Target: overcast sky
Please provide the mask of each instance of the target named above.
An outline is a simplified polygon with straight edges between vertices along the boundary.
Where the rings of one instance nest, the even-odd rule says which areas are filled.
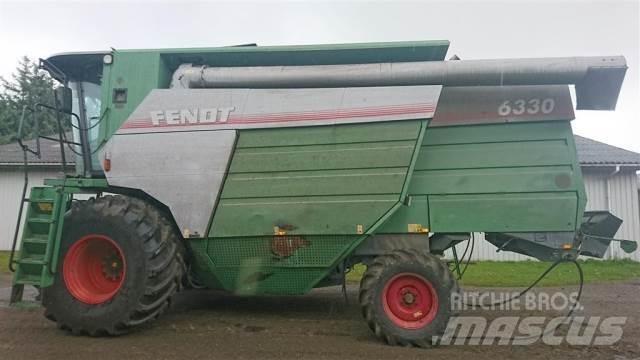
[[[639,89],[640,47],[640,8],[638,0],[616,1],[504,1],[500,2],[474,1],[373,2],[369,1],[314,2],[276,2],[272,1],[226,2],[167,1],[163,2],[103,1],[66,2],[62,1],[23,1],[15,2],[0,0],[0,76],[10,76],[21,56],[44,57],[61,52],[132,48],[207,47],[257,42],[262,45],[306,44],[444,39],[452,41],[448,56],[456,54],[465,59],[591,55],[625,55],[629,67],[616,112],[579,111],[573,125],[577,134],[640,152],[640,93]]]

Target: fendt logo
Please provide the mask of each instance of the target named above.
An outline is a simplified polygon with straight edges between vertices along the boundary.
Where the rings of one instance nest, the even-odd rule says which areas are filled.
[[[235,111],[235,107],[221,107],[217,108],[195,109],[167,110],[150,111],[150,117],[153,125],[155,126],[197,124],[226,123],[228,120],[231,112]]]

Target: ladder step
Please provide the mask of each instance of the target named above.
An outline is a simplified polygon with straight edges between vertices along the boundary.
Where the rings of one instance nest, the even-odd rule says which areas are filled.
[[[33,217],[26,220],[31,223],[45,223],[50,224],[54,222],[54,220],[50,218],[43,218],[37,217]]]
[[[44,255],[35,255],[35,254],[28,257],[23,258],[19,260],[18,261],[19,264],[23,264],[42,265],[46,265],[47,263],[44,259]]]
[[[35,234],[33,234],[27,238],[24,238],[23,241],[24,243],[43,244],[47,244],[48,242],[48,235],[46,234],[39,235]]]
[[[40,285],[41,277],[40,275],[24,274],[15,280],[16,285],[17,284],[34,285]]]
[[[25,199],[29,202],[34,203],[54,203],[55,201],[55,199],[51,198],[38,198],[34,199]]]

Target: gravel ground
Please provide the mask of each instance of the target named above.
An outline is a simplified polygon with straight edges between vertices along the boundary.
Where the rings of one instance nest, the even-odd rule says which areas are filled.
[[[188,291],[180,294],[174,307],[157,321],[126,336],[109,338],[89,338],[69,335],[44,318],[40,307],[8,308],[10,278],[0,275],[0,353],[3,359],[186,359],[194,358],[225,359],[445,359],[473,356],[474,360],[507,358],[522,359],[576,358],[585,359],[640,359],[640,279],[623,283],[586,285],[582,303],[584,307],[582,314],[593,316],[628,316],[622,340],[612,346],[573,346],[566,344],[555,346],[538,343],[528,346],[442,346],[429,350],[386,346],[375,339],[362,319],[357,304],[357,286],[349,286],[350,305],[345,304],[339,288],[319,289],[305,296],[295,297],[264,297],[242,298],[211,291]],[[485,314],[478,312],[474,314],[488,317],[522,315],[517,312],[493,312]],[[546,288],[546,292],[571,289],[554,289]],[[27,293],[33,297],[34,290]]]

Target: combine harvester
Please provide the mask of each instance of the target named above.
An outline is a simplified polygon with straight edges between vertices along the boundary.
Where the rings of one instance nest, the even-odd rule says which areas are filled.
[[[12,301],[21,301],[24,284],[41,287],[46,316],[68,331],[93,335],[118,334],[159,317],[183,285],[219,289],[243,295],[274,294],[304,294],[317,287],[344,284],[344,274],[359,262],[367,265],[358,296],[366,322],[378,337],[391,344],[427,346],[443,332],[452,312],[450,298],[459,289],[454,274],[440,258],[445,250],[470,238],[472,232],[485,232],[487,240],[502,249],[556,262],[575,259],[579,254],[602,258],[621,221],[607,212],[585,213],[586,197],[570,123],[575,115],[568,85],[575,85],[578,110],[614,110],[627,66],[621,56],[498,60],[444,61],[448,41],[273,47],[244,46],[200,49],[131,50],[55,55],[40,63],[60,83],[54,104],[38,104],[26,110],[21,121],[37,121],[41,111],[54,111],[60,124],[67,121],[73,124],[73,139],[60,132],[56,140],[76,153],[76,173],[45,181],[46,187],[34,187],[25,202],[27,209],[19,254],[10,263],[15,272]],[[95,194],[90,200],[78,200],[80,194]],[[25,153],[40,151],[23,145]]]

